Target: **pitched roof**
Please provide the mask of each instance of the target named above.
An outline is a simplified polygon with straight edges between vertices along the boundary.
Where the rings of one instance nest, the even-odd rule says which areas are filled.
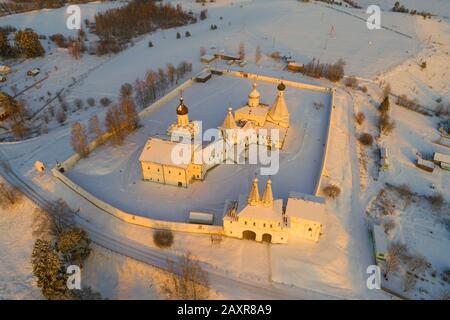
[[[273,206],[267,207],[262,204],[262,203],[252,206],[247,203],[247,195],[240,195],[239,200],[237,213],[239,218],[251,218],[264,220],[277,223],[283,223],[283,217],[282,213],[283,201],[282,199],[277,199],[273,201]]]
[[[289,126],[289,111],[286,105],[283,93],[280,91],[277,96],[272,106],[269,111],[267,117],[268,115],[267,120],[275,123],[281,126]]]
[[[286,215],[290,217],[294,217],[324,223],[326,218],[325,199],[320,197],[315,196],[301,193],[296,193],[292,192],[289,193],[287,205],[286,210]]]
[[[237,125],[234,117],[232,112],[232,108],[228,108],[228,111],[225,119],[222,125],[222,128],[227,129],[236,129],[237,127]]]
[[[439,162],[450,163],[450,155],[447,155],[435,152],[433,160]]]
[[[189,163],[178,163],[183,161],[181,160],[182,155],[181,153],[179,161],[176,156],[172,160],[172,152],[176,152],[177,150],[173,148],[180,146],[182,143],[173,141],[158,139],[160,138],[150,138],[147,142],[140,156],[139,160],[145,162],[150,162],[159,164],[164,165],[169,165],[177,167],[186,168],[191,163],[194,149],[191,143],[184,146],[186,147],[190,146]],[[182,150],[187,150],[183,148]]]

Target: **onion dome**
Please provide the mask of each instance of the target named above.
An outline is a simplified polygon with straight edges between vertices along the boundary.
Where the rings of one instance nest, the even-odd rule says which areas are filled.
[[[286,87],[283,82],[279,82],[281,83],[277,86],[277,88],[279,91],[283,91],[287,88]]]
[[[253,83],[253,88],[251,92],[250,92],[248,96],[249,98],[253,98],[255,99],[260,97],[260,94],[256,88],[256,83]]]
[[[183,97],[180,97],[180,102],[176,110],[178,116],[179,115],[186,115],[188,113],[188,109],[186,105],[185,106]]]

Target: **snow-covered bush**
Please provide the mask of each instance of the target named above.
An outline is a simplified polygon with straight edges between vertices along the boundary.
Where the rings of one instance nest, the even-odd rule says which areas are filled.
[[[169,230],[155,230],[153,233],[153,240],[156,245],[160,248],[169,248],[172,246],[174,238],[173,233]]]
[[[334,184],[331,184],[323,188],[323,191],[326,196],[330,198],[336,198],[340,195],[341,191],[339,187],[338,186]]]
[[[367,133],[363,133],[358,137],[359,142],[365,146],[371,146],[373,143],[373,138],[371,134]]]

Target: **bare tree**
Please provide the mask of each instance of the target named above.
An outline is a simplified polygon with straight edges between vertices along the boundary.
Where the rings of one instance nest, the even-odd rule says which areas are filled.
[[[126,98],[131,97],[133,92],[133,88],[131,84],[127,83],[125,83],[121,86],[120,91],[120,99],[122,99]]]
[[[111,104],[111,100],[109,98],[105,97],[104,97],[100,99],[100,103],[103,107],[107,107]]]
[[[102,136],[103,132],[103,131],[101,127],[100,122],[97,115],[93,115],[89,120],[88,129],[90,134],[93,134],[95,138],[99,138]]]
[[[257,46],[255,50],[255,62],[258,64],[260,62],[262,55],[261,50],[259,46]]]
[[[122,124],[122,116],[120,111],[116,104],[107,111],[105,118],[105,126],[112,136],[112,140],[114,144],[119,145],[120,145],[124,142],[125,135]]]
[[[150,92],[145,81],[141,80],[139,78],[135,80],[134,89],[135,94],[135,98],[137,102],[139,107],[142,109],[146,107],[151,101]]]
[[[176,70],[173,64],[167,64],[167,76],[168,80],[172,86],[175,82],[175,78]]]
[[[152,100],[156,99],[157,95],[156,90],[157,74],[152,70],[148,70],[146,74],[146,79],[145,79],[147,87],[149,91],[151,99]]]
[[[82,158],[88,156],[89,152],[88,139],[86,131],[83,125],[79,122],[75,122],[72,126],[71,139],[71,144],[75,152]]]
[[[207,274],[201,267],[198,261],[194,259],[189,252],[184,255],[179,257],[176,262],[168,260],[168,270],[171,274],[170,281],[164,284],[164,290],[168,295],[170,299],[185,300],[198,300],[207,299],[209,295],[209,282]]]
[[[20,200],[22,195],[20,191],[15,187],[10,186],[4,183],[0,182],[0,203],[1,207],[6,208],[15,204]]]
[[[411,272],[416,274],[419,273],[419,274],[425,272],[428,268],[429,270],[430,265],[428,261],[424,256],[420,255],[417,255],[410,258],[408,265],[409,267]]]
[[[91,97],[87,99],[87,102],[90,107],[94,107],[96,102],[94,98]]]
[[[383,91],[382,98],[384,99],[390,95],[391,91],[391,87],[389,83],[386,83],[386,84],[383,89]]]
[[[81,57],[82,48],[82,44],[81,41],[77,40],[73,41],[72,42],[68,48],[68,50],[69,54],[73,56],[76,60],[79,60]]]
[[[403,276],[403,288],[404,292],[409,292],[414,289],[417,282],[417,281],[416,277],[412,274],[408,272],[404,272],[406,273]]]
[[[398,242],[394,242],[388,249],[386,260],[385,269],[385,277],[387,281],[389,275],[393,272],[397,271],[400,265],[401,257],[408,252],[408,248],[405,244]]]
[[[158,68],[158,86],[160,91],[165,92],[168,86],[168,83],[166,75],[163,69],[162,68]]]
[[[245,59],[245,45],[242,41],[239,45],[239,57],[241,60]]]
[[[127,129],[130,132],[134,131],[137,128],[138,124],[138,116],[134,102],[132,98],[128,97],[129,98],[122,99],[120,103],[120,106],[122,115],[123,123],[123,127]]]

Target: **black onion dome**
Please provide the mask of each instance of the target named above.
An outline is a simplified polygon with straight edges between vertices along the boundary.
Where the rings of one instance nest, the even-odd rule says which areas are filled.
[[[287,88],[286,87],[282,81],[277,87],[277,88],[279,91],[283,91]]]
[[[179,115],[184,115],[188,113],[188,109],[186,105],[185,106],[184,101],[182,97],[180,99],[180,103],[177,108],[176,111],[178,116]]]

